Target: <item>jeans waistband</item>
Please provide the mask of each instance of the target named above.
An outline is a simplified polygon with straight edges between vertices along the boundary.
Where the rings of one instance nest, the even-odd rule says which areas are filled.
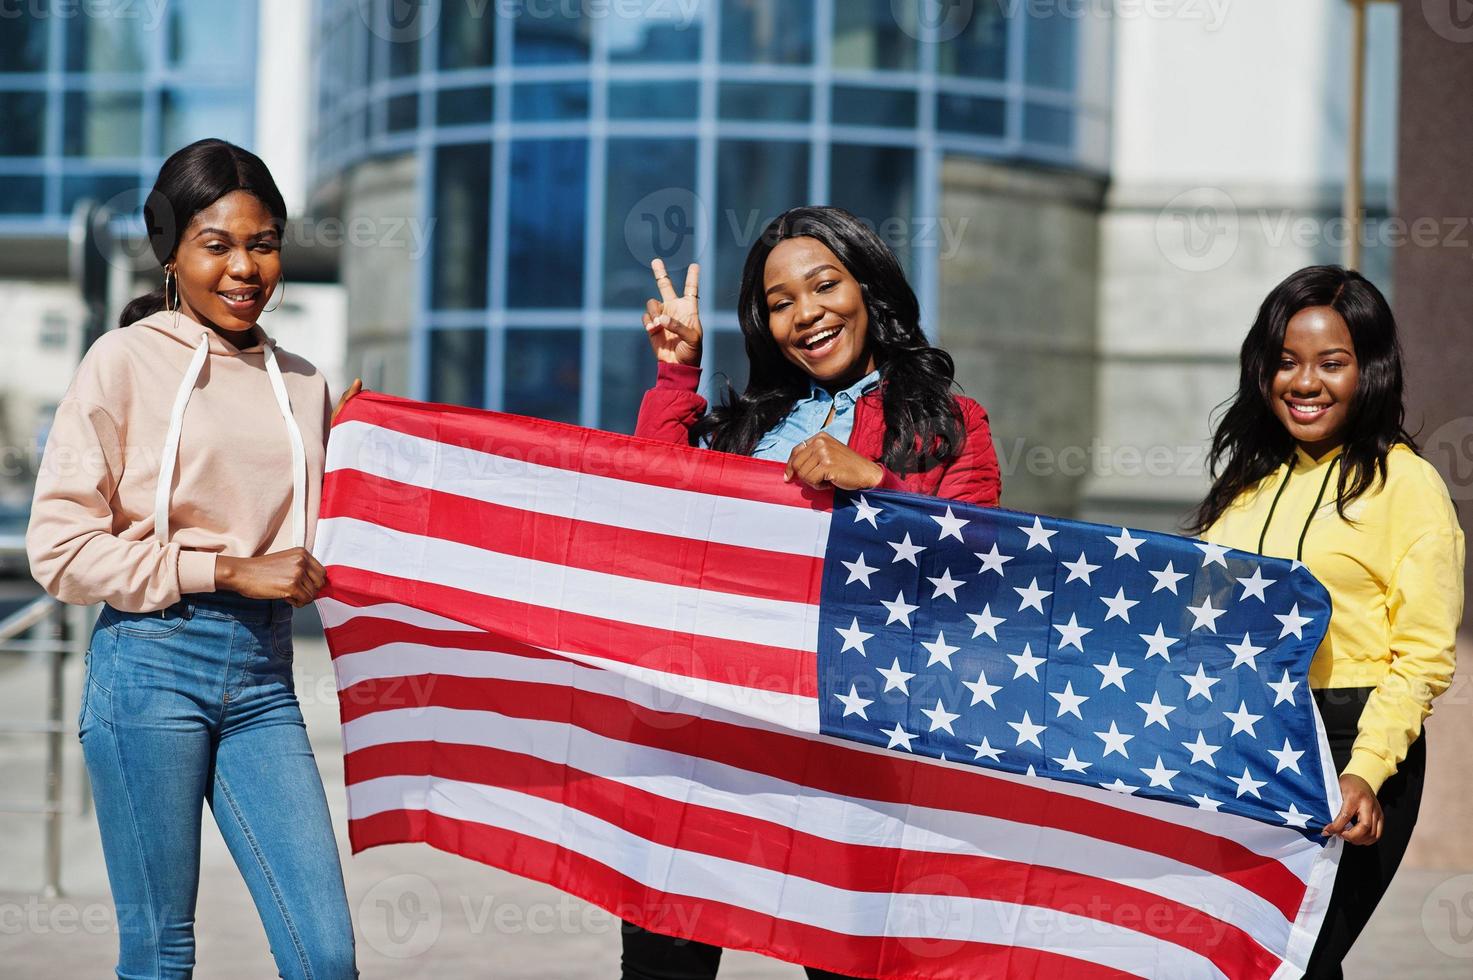
[[[284,599],[259,599],[247,597],[231,591],[218,591],[211,593],[196,593],[183,595],[178,603],[163,610],[163,614],[179,615],[188,618],[196,614],[234,619],[242,622],[264,624],[291,620],[295,609]]]

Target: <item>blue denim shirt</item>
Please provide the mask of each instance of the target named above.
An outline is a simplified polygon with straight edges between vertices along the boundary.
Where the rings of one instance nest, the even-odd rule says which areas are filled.
[[[797,402],[787,417],[762,437],[753,453],[753,457],[786,462],[798,444],[821,431],[825,431],[836,440],[847,445],[854,423],[857,403],[866,389],[878,383],[881,374],[876,370],[833,396],[810,380],[810,397]],[[825,427],[831,408],[834,418]]]

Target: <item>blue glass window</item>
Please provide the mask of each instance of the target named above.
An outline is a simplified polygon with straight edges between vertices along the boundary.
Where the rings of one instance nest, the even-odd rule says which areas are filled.
[[[503,384],[503,410],[507,412],[576,424],[580,416],[582,358],[581,331],[574,329],[508,329],[505,334],[505,370]]]
[[[1026,142],[1043,144],[1063,148],[1072,147],[1074,139],[1074,110],[1056,106],[1029,104],[1025,106],[1023,121],[1023,136]]]
[[[944,22],[938,50],[938,69],[941,74],[1000,80],[1006,78],[1007,70],[1008,23],[1003,0],[978,0],[961,30],[952,37],[949,23]],[[968,5],[958,4],[950,7],[949,16],[955,15]]]
[[[693,80],[676,80],[678,81],[610,82],[608,110],[610,119],[692,119],[698,113],[699,90],[698,83]]]
[[[972,97],[942,93],[937,96],[936,126],[942,132],[1002,137],[1006,130],[1006,104],[1002,99],[985,97]]]
[[[760,82],[723,82],[720,87],[718,101],[718,112],[723,119],[740,120],[806,122],[811,114],[812,88],[805,84],[779,84]]]
[[[490,146],[482,144],[440,146],[435,153],[435,214],[431,306],[437,309],[482,309],[487,304],[487,267],[491,165]]]
[[[442,89],[436,95],[437,125],[446,126],[484,124],[493,121],[495,104],[493,88],[488,86],[466,88]]]
[[[579,62],[588,61],[590,46],[590,25],[577,4],[531,3],[519,7],[515,28],[513,58],[519,65]]]
[[[430,401],[479,408],[486,408],[485,370],[487,345],[486,331],[481,328],[432,330],[429,335],[428,396]]]
[[[721,53],[723,61],[738,63],[779,64],[807,64],[813,61],[815,4],[788,0],[725,0],[722,4]]]
[[[36,156],[43,152],[46,94],[39,92],[2,92],[0,96],[0,156]]]
[[[717,158],[717,209],[714,236],[716,244],[716,274],[712,287],[705,290],[708,298],[717,309],[736,308],[742,269],[747,253],[768,222],[780,212],[808,202],[809,148],[807,143],[767,141],[728,141],[719,143]]]
[[[66,19],[66,66],[69,71],[104,72],[140,72],[146,63],[145,5],[139,4],[135,16],[101,17],[78,15]]]
[[[66,93],[64,104],[63,151],[67,156],[102,157],[123,157],[138,156],[141,152],[143,99],[139,92],[88,91]]]
[[[904,266],[913,273],[911,243],[914,233],[916,172],[915,151],[908,147],[895,147],[833,144],[831,154],[830,169],[831,179],[830,198],[832,203],[845,208],[867,222],[895,252]]]
[[[253,35],[257,12],[254,4],[203,4],[174,1],[169,7],[168,32],[168,63],[174,67],[214,72],[231,72],[252,67],[253,46],[248,43]]]
[[[605,430],[629,434],[634,431],[638,410],[644,391],[652,385],[655,377],[656,363],[647,337],[643,330],[608,329],[601,334],[600,377],[600,403],[599,426]]]
[[[441,4],[441,17],[438,28],[439,40],[439,66],[441,70],[451,70],[493,66],[495,62],[495,42],[497,27],[496,4],[476,4],[452,0]]]
[[[696,196],[696,143],[691,140],[652,140],[619,138],[608,141],[603,280],[605,308],[642,308],[645,300],[655,294],[648,263],[656,256],[663,258],[676,280],[681,281],[684,268],[701,254],[699,202]]]
[[[131,203],[137,200],[139,195],[147,191],[138,172],[128,173],[80,175],[66,177],[62,183],[62,211],[69,213],[77,201],[87,197],[101,204],[127,194],[126,200]]]
[[[0,178],[0,214],[37,214],[43,210],[44,178],[37,176],[25,176],[7,175]]]
[[[3,28],[0,32],[0,73],[43,72],[47,66],[47,36],[49,17],[41,16],[39,12],[22,8],[8,12]]]
[[[1076,22],[1055,11],[1041,16],[1031,16],[1026,19],[1025,28],[1026,34],[1024,63],[1025,79],[1030,85],[1062,91],[1073,91],[1076,79],[1076,53],[1077,33]]]
[[[513,92],[513,116],[515,120],[532,122],[580,119],[588,117],[590,94],[588,82],[536,82],[516,85]]]
[[[916,3],[897,4],[890,0],[835,0],[832,58],[834,68],[862,70],[914,70],[917,63],[917,47],[919,32]]]
[[[194,87],[166,90],[162,104],[162,153],[167,154],[200,139],[215,137],[246,146],[252,143],[250,103],[236,90],[210,90]]]
[[[646,8],[633,17],[619,10],[620,5],[615,3],[612,14],[604,20],[610,59],[615,62],[641,61],[659,63],[692,62],[699,59],[703,11],[698,6],[687,3],[657,4],[641,4]]]
[[[506,303],[511,307],[577,308],[583,304],[584,232],[587,222],[586,204],[587,144],[582,140],[528,140],[513,142],[511,156],[509,225],[507,234],[508,266]]]
[[[392,133],[412,130],[417,127],[419,114],[419,95],[414,93],[389,98],[386,108],[386,130]]]
[[[840,124],[913,128],[917,121],[917,97],[914,89],[881,89],[852,86],[835,86],[831,98],[833,123]]]
[[[714,402],[719,404],[725,396],[725,383],[729,383],[737,395],[745,391],[749,375],[749,361],[745,348],[745,338],[739,330],[723,329],[711,331],[711,348],[715,355],[714,374],[712,389]]]

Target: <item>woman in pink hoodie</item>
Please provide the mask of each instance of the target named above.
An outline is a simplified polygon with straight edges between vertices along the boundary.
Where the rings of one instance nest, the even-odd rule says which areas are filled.
[[[331,404],[324,378],[310,363],[277,347],[256,322],[282,281],[281,252],[286,206],[265,165],[255,155],[221,140],[204,140],[179,150],[165,162],[143,211],[151,246],[164,270],[164,288],[132,301],[114,330],[92,345],[57,411],[38,478],[27,544],[33,576],[54,596],[69,603],[105,603],[91,642],[79,724],[120,928],[119,977],[189,977],[194,967],[193,921],[198,881],[202,806],[207,801],[255,901],[282,977],[356,977],[351,920],[326,802],[293,687],[291,617],[324,586],[325,572],[309,551],[318,509]]]

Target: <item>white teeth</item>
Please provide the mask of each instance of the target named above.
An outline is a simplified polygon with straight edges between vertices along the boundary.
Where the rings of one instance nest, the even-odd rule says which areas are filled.
[[[835,327],[816,334],[804,341],[803,346],[807,349],[812,349],[826,341],[839,333],[840,328]]]

